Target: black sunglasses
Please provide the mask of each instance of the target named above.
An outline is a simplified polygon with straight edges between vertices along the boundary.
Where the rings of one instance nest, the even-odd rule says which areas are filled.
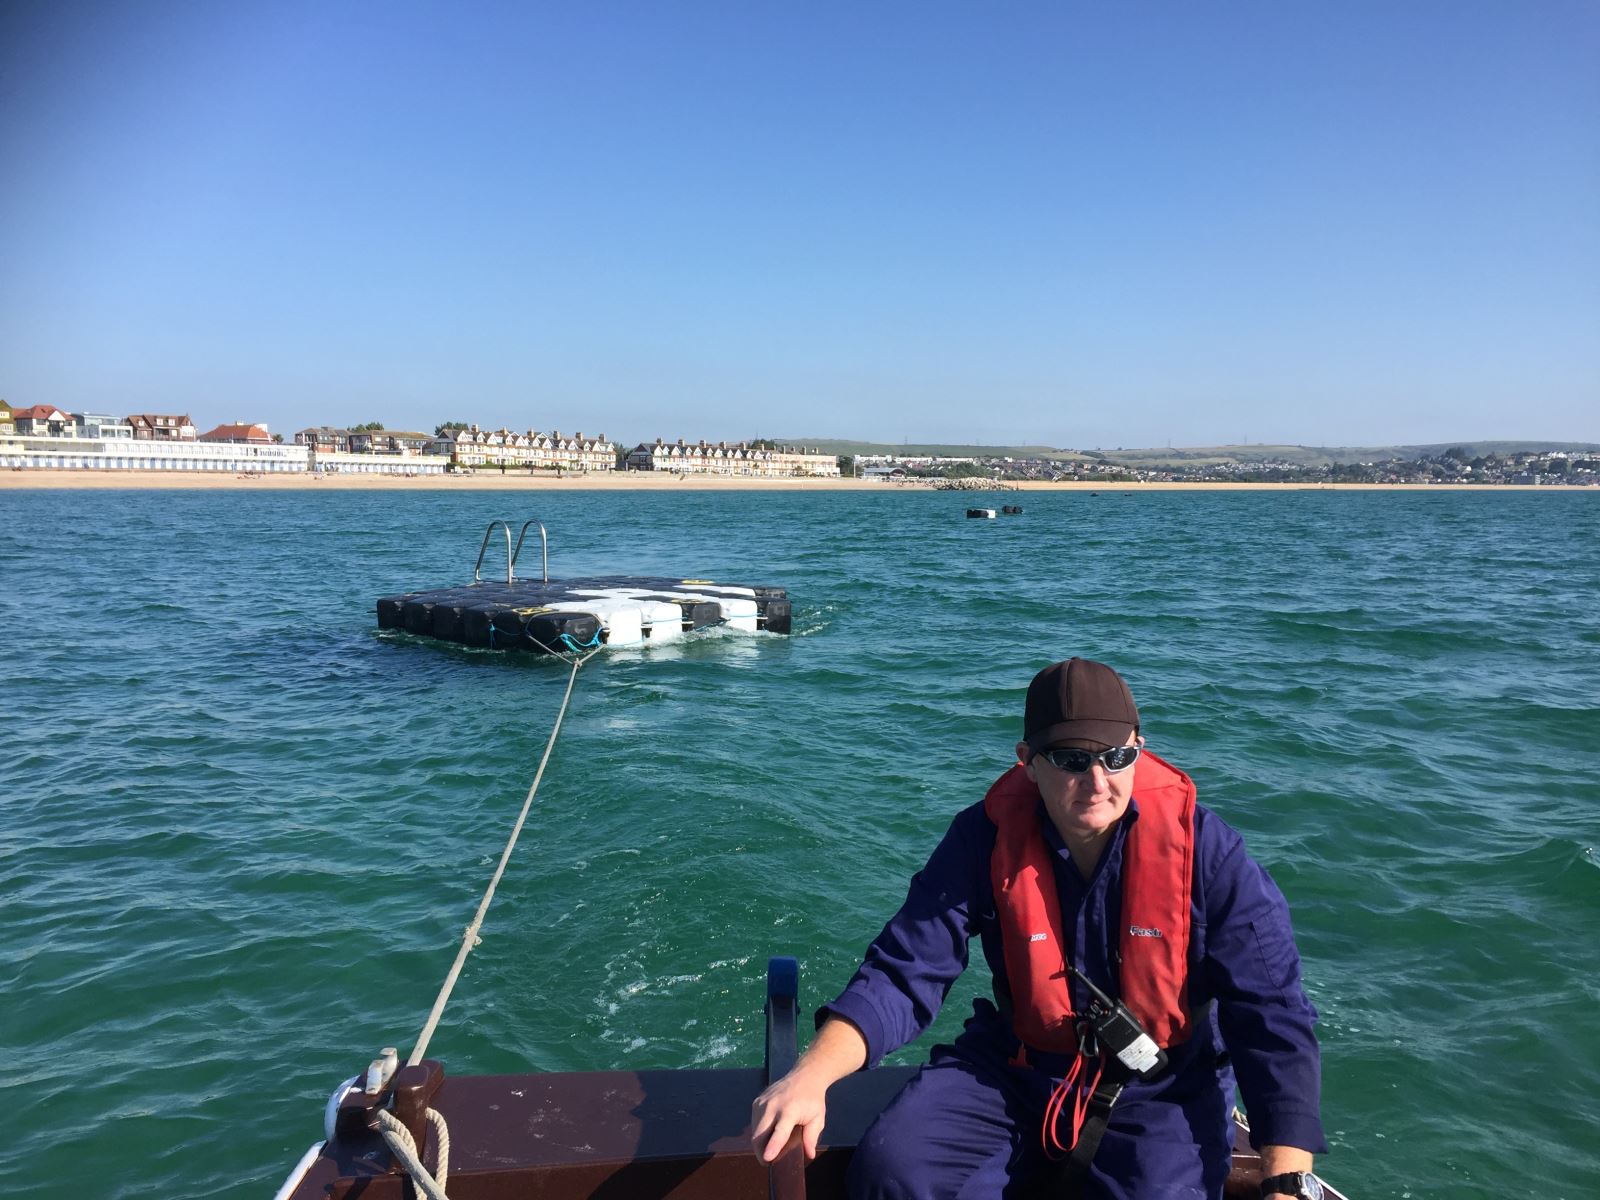
[[[1076,748],[1065,748],[1042,751],[1038,754],[1064,773],[1077,774],[1087,773],[1096,762],[1109,773],[1119,773],[1133,766],[1140,756],[1141,747],[1137,745],[1127,745],[1112,748],[1098,753]]]

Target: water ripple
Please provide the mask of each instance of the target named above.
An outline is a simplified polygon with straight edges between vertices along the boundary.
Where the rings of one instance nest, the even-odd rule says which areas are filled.
[[[1021,518],[968,523],[964,499],[930,494],[540,496],[556,573],[680,571],[789,586],[796,599],[795,637],[714,636],[600,657],[585,673],[528,831],[434,1046],[454,1072],[754,1063],[760,1056],[760,993],[767,954],[798,953],[808,1005],[839,987],[941,832],[1008,762],[1028,673],[1072,652],[1117,662],[1134,683],[1152,745],[1193,771],[1206,800],[1243,832],[1291,900],[1322,1031],[1332,1176],[1360,1196],[1585,1195],[1600,1171],[1591,1136],[1600,1115],[1599,983],[1590,948],[1600,943],[1600,713],[1592,667],[1600,633],[1597,497],[1572,494],[1134,493],[1030,495]],[[67,632],[0,645],[13,739],[0,771],[5,1049],[15,1094],[8,1194],[204,1195],[267,1191],[317,1133],[324,1094],[380,1047],[414,1037],[524,794],[566,679],[561,667],[373,630],[376,595],[463,577],[472,536],[509,498],[471,495],[0,492],[1,614],[16,631],[42,611],[75,614]],[[960,981],[931,1037],[950,1037],[982,980]],[[62,548],[52,530],[115,527],[119,536]]]

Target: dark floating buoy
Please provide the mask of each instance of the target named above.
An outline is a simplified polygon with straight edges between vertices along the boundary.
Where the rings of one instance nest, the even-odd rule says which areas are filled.
[[[965,511],[968,519],[995,519],[997,514],[995,510],[987,508],[970,508]]]
[[[1022,506],[1014,505],[1002,506],[1001,513],[1009,515],[1020,515],[1024,511]]]
[[[522,538],[512,550],[509,525],[496,521],[485,534],[484,549],[497,526],[506,529],[508,563],[505,581],[480,580],[482,549],[472,583],[381,598],[375,603],[379,627],[481,648],[558,652],[672,641],[698,629],[721,625],[744,632],[791,633],[792,605],[783,588],[721,584],[709,579],[644,576],[594,576],[557,580],[543,579],[517,579],[514,572]]]

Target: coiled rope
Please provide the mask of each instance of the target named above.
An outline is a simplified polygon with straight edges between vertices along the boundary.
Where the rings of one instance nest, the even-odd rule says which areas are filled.
[[[407,1062],[408,1067],[420,1064],[469,953],[481,940],[477,935],[526,821],[568,709],[578,671],[598,650],[598,634],[587,654],[569,657],[539,642],[543,649],[573,664],[566,689],[537,770],[497,866],[471,923],[467,927],[457,954]],[[401,1162],[417,1190],[429,1200],[448,1200],[444,1190],[448,1171],[449,1133],[443,1116],[429,1107],[423,1115],[435,1127],[437,1144],[436,1171],[431,1174],[421,1160],[414,1139],[404,1125],[388,1111],[378,1111],[379,1133],[397,1159]]]
[[[387,1111],[378,1111],[379,1132],[392,1152],[402,1163],[417,1189],[430,1200],[448,1200],[444,1190],[448,1172],[449,1148],[449,1133],[443,1117],[432,1108],[425,1110],[425,1115],[436,1131],[436,1168],[431,1174],[422,1161],[414,1140],[405,1125]]]

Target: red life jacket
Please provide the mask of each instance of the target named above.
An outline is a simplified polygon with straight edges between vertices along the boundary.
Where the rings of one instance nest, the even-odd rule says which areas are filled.
[[[1190,929],[1195,788],[1188,776],[1146,751],[1134,766],[1133,791],[1140,810],[1128,833],[1122,866],[1121,998],[1154,1040],[1164,1048],[1185,1040],[1192,1024],[1187,1001],[1187,957]],[[1013,1005],[1012,1025],[1025,1046],[1048,1052],[1077,1053],[1076,1019],[1064,964],[1070,949],[1063,923],[1051,851],[1038,822],[1039,790],[1020,763],[997,780],[984,799],[985,812],[998,830],[991,861],[991,875]]]

